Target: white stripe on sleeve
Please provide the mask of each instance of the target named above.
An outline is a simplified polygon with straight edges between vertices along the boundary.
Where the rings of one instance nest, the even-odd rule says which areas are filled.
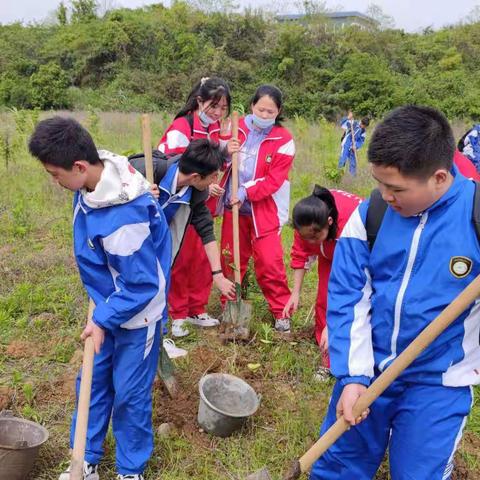
[[[127,256],[131,255],[140,249],[145,240],[150,234],[149,222],[141,222],[143,223],[130,224],[122,226],[111,234],[103,238],[103,245],[106,252],[112,255]]]
[[[347,222],[342,232],[341,237],[348,238],[354,238],[360,240],[367,241],[367,233],[364,225],[361,219],[358,206]]]
[[[166,137],[168,148],[173,149],[181,147],[188,147],[189,143],[190,143],[190,139],[186,137],[183,133],[178,130],[172,130],[167,133],[167,139]]]
[[[290,141],[283,145],[278,149],[278,153],[281,154],[289,155],[290,156],[294,156],[296,151],[295,146],[293,139],[292,138]]]
[[[350,376],[363,376],[374,377],[374,361],[372,341],[371,325],[370,321],[371,315],[371,304],[370,300],[372,292],[371,277],[367,269],[365,268],[366,282],[362,290],[363,294],[362,298],[354,307],[354,320],[351,327],[350,336],[350,344],[348,364]]]

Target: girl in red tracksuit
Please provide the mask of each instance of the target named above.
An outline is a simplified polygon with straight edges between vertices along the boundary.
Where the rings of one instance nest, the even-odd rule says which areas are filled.
[[[240,247],[241,277],[245,274],[249,258],[253,255],[256,275],[258,283],[276,320],[275,325],[278,331],[287,332],[290,328],[290,319],[282,315],[284,306],[290,297],[285,268],[280,234],[282,225],[288,220],[290,187],[288,177],[295,153],[295,145],[291,133],[279,123],[282,106],[282,95],[279,89],[268,84],[258,88],[251,102],[251,114],[241,118],[239,122],[239,141],[230,140],[228,152],[239,151],[239,181],[238,198],[232,198],[230,169],[227,170],[222,180],[226,190],[219,203],[224,209],[221,246],[222,250],[222,267],[226,277],[233,277],[233,272],[231,268],[233,254],[232,207],[235,203],[240,204]]]
[[[221,283],[224,278],[220,269],[213,272],[199,236],[192,225],[188,225],[182,245],[171,272],[171,284],[169,296],[170,315],[172,319],[172,336],[180,337],[189,334],[186,323],[192,323],[203,327],[214,326],[219,323],[217,319],[210,317],[206,311],[213,279],[215,280],[221,291],[225,291]],[[220,133],[220,122],[228,116],[230,110],[231,100],[229,87],[224,80],[214,77],[202,79],[192,90],[185,105],[165,132],[158,145],[158,150],[167,154],[182,154],[193,139],[207,138],[215,142],[222,143],[228,141]],[[212,185],[209,193],[215,197],[224,191],[217,185]]]
[[[327,289],[336,242],[349,218],[362,199],[355,195],[339,190],[330,190],[316,185],[312,194],[298,202],[293,209],[293,223],[295,230],[294,241],[291,252],[291,267],[294,271],[294,285],[292,294],[284,308],[284,316],[291,315],[298,307],[303,280],[306,272],[318,258],[318,289],[315,310],[315,337],[323,353],[323,366],[329,368],[328,341],[326,323]]]

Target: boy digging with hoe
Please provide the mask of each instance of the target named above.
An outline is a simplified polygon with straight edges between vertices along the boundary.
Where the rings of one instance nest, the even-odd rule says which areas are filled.
[[[83,480],[98,480],[97,467],[104,453],[103,444],[111,417],[116,445],[116,464],[119,480],[143,480],[143,472],[153,451],[152,412],[152,386],[157,367],[162,324],[166,319],[166,304],[171,262],[171,237],[165,217],[149,190],[150,184],[129,165],[127,159],[107,151],[97,151],[91,136],[78,122],[70,118],[52,117],[39,123],[30,139],[29,148],[32,155],[38,158],[55,181],[65,188],[74,191],[73,234],[74,252],[82,281],[89,296],[96,305],[93,316],[82,333],[82,340],[92,335],[95,347],[95,354]],[[76,412],[72,419],[71,440],[73,445]],[[58,480],[69,480],[70,472],[68,468]],[[77,381],[77,397],[79,384],[80,377]]]
[[[353,426],[313,465],[311,480],[373,479],[388,446],[392,480],[441,480],[450,478],[453,468],[453,458],[472,404],[472,385],[480,383],[479,302],[475,302],[422,353],[361,416],[353,418],[352,407],[368,386],[413,340],[480,272],[480,248],[472,217],[476,184],[461,175],[452,164],[455,146],[452,130],[443,114],[429,107],[407,106],[394,110],[375,129],[367,152],[372,172],[387,208],[375,239],[367,238],[367,215],[373,197],[359,205],[345,226],[336,248],[329,284],[327,320],[332,373],[337,378],[322,433],[341,415]]]

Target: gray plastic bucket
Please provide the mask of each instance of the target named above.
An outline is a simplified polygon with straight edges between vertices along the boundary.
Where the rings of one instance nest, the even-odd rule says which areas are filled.
[[[232,375],[220,373],[213,373],[202,377],[199,383],[200,401],[198,415],[198,423],[205,431],[221,437],[227,437],[244,425],[247,419],[257,411],[260,403],[260,398],[249,384],[239,378]]]
[[[19,418],[13,417],[10,412],[0,412],[0,479],[17,480],[24,480],[31,470],[38,454],[39,447],[47,440],[49,435],[47,430],[42,426],[33,422]]]

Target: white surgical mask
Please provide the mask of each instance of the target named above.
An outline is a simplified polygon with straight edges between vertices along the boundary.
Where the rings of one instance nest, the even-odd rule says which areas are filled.
[[[216,122],[217,121],[213,119],[208,116],[204,111],[200,111],[198,115],[199,115],[199,118],[202,124],[207,126],[212,124]]]
[[[252,114],[252,120],[255,125],[259,128],[261,129],[265,129],[273,126],[275,122],[276,118],[268,119],[263,119],[254,114]]]

